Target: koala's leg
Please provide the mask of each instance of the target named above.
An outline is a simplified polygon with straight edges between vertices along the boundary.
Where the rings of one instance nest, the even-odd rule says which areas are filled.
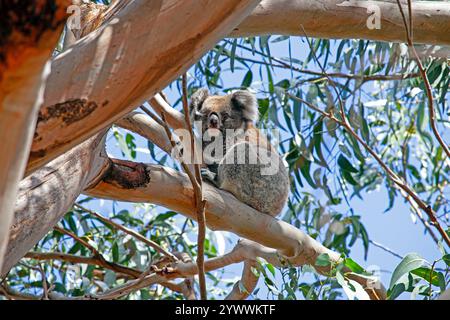
[[[228,150],[224,158],[219,165],[218,170],[218,181],[219,187],[232,193],[236,198],[261,212],[275,216],[282,210],[286,201],[289,190],[289,181],[288,174],[281,159],[278,154],[275,154],[272,160],[277,163],[271,163],[263,162],[258,149],[247,142],[243,142],[237,144]],[[270,165],[274,166],[274,170],[266,170]]]
[[[214,186],[219,187],[217,177],[219,176],[217,175],[218,165],[216,164],[211,164],[213,165],[209,165],[200,169],[201,171],[201,175],[203,180],[209,182],[213,184]]]
[[[211,171],[207,168],[201,168],[201,175],[203,180],[211,183],[215,185],[216,186],[218,186],[217,179],[217,174]]]

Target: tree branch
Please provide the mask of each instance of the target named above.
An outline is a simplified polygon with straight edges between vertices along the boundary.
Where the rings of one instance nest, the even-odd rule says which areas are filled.
[[[394,42],[404,42],[404,32],[402,18],[396,7],[395,1],[382,1],[308,0],[263,0],[250,15],[237,27],[232,31],[231,36],[238,37],[258,36],[271,34],[292,35],[304,35],[299,27],[302,23],[310,37],[340,39],[364,39]],[[415,23],[413,27],[415,42],[422,43],[444,45],[450,45],[450,3],[443,1],[415,1],[413,15]],[[367,20],[373,16],[373,8],[379,8],[381,29],[368,29]],[[368,8],[372,8],[372,13],[368,13]]]
[[[244,300],[253,292],[257,285],[259,277],[257,273],[256,267],[257,263],[253,260],[248,260],[244,262],[244,266],[241,279],[236,283],[234,285],[231,292],[227,296],[224,300]]]
[[[98,258],[100,257],[95,255],[89,257],[79,256],[68,254],[56,252],[28,252],[24,257],[37,260],[59,260],[64,262],[68,262],[74,264],[83,264],[94,265],[119,273],[127,275],[133,278],[137,278],[142,273],[139,270],[130,268],[110,262],[108,262],[104,259]]]

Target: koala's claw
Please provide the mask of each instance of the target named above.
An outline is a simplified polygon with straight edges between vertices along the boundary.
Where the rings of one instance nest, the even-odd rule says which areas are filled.
[[[208,169],[206,168],[201,168],[201,175],[204,181],[210,182],[215,185],[216,185],[216,174]]]

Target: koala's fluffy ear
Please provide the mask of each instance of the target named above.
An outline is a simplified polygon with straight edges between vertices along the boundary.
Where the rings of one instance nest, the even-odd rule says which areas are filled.
[[[194,116],[194,113],[202,108],[203,103],[210,94],[207,88],[199,88],[191,97],[191,102],[190,100],[189,110],[191,117]]]
[[[234,107],[242,111],[244,118],[249,121],[256,122],[258,119],[258,107],[257,100],[254,94],[246,90],[240,90],[235,92],[231,96],[231,101]]]

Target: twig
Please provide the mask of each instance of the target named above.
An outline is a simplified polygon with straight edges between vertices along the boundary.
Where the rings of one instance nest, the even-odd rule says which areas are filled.
[[[147,238],[135,231],[117,223],[103,216],[96,212],[86,208],[82,206],[77,203],[74,203],[74,207],[76,207],[98,218],[103,222],[120,230],[130,235],[143,242],[149,246],[153,248],[160,253],[166,256],[173,261],[178,261],[177,257],[160,246],[160,245],[153,241]]]
[[[28,252],[24,257],[39,260],[59,260],[75,264],[79,263],[83,264],[94,265],[105,268],[120,274],[136,279],[141,279],[148,275],[149,271],[142,272],[139,270],[112,263],[107,263],[96,257],[87,257],[55,252]],[[189,279],[184,279],[186,280],[178,284],[167,281],[157,283],[169,289],[183,294],[188,299],[192,299],[192,293],[190,292]],[[50,294],[49,294],[47,298],[52,299]]]
[[[49,300],[49,297],[48,292],[49,294],[48,284],[46,279],[46,275],[44,270],[43,269],[41,265],[38,265],[38,269],[41,275],[42,287],[43,292],[42,295],[42,299],[45,300]]]
[[[59,227],[55,225],[55,230],[56,230],[69,236],[92,252],[93,258],[96,258],[98,261],[98,265],[109,269],[118,272],[131,275],[133,273],[134,273],[133,269],[119,265],[115,263],[107,261],[100,252],[91,245],[81,238],[69,231]]]
[[[379,248],[387,252],[400,259],[403,259],[403,256],[395,252],[389,248],[375,241],[369,239],[369,242],[374,245],[374,246]]]
[[[409,23],[409,27],[401,4],[399,0],[397,0],[397,3],[402,16],[403,21],[405,28],[406,38],[408,47],[410,47],[419,70],[425,86],[428,104],[430,125],[435,136],[441,146],[449,159],[450,157],[450,150],[438,131],[436,123],[436,116],[433,103],[433,96],[431,86],[425,69],[420,59],[414,46],[412,37],[413,33],[412,28],[413,23],[412,18],[412,7],[411,0],[408,0],[408,4],[409,16],[410,20]]]
[[[197,260],[199,279],[200,290],[202,299],[206,300],[206,285],[204,267],[204,244],[206,225],[204,215],[205,217],[205,213],[206,201],[200,199],[200,207],[197,205],[198,201],[198,194],[202,195],[201,188],[192,172],[185,162],[181,158],[179,159],[184,171],[185,171],[189,178],[193,187],[194,193],[194,203],[196,207],[197,217],[197,221],[199,226],[198,239],[199,240],[203,239],[203,241],[198,243],[198,249]],[[173,149],[177,148],[173,138],[165,117],[165,113],[161,110],[161,117],[163,122],[163,126],[170,141]],[[202,212],[199,214],[200,210]]]
[[[152,112],[147,108],[146,107],[142,105],[140,108],[156,122],[160,125],[163,125],[163,122]]]
[[[434,233],[429,224],[424,218],[421,211],[413,201],[409,195],[405,193],[404,195],[405,199],[409,202],[411,206],[413,211],[419,219],[428,233],[437,245],[439,241],[437,237]],[[410,129],[408,130],[406,136],[404,140],[401,148],[402,152],[402,156],[403,178],[406,184],[408,179],[407,176],[407,156],[406,149],[411,136]],[[411,124],[409,129],[414,125]],[[397,140],[399,143],[398,139]]]
[[[65,229],[58,226],[55,226],[54,229],[63,234],[67,235],[75,240],[85,247],[95,256],[101,256],[101,255],[97,249],[87,242],[80,237],[69,231]]]
[[[419,73],[400,74],[384,75],[372,75],[354,74],[350,74],[335,72],[331,72],[327,73],[329,77],[336,78],[340,78],[354,80],[361,80],[362,82],[375,81],[396,81],[420,77]],[[300,73],[318,76],[321,77],[326,77],[325,73],[311,70],[301,69],[297,67],[291,65],[275,57],[271,57],[269,58],[279,64],[268,63],[254,59],[248,58],[238,57],[239,60],[241,60],[253,63],[265,65],[269,65],[273,67],[287,69],[295,71]],[[261,51],[255,50],[254,52],[265,57],[269,57]],[[241,45],[237,44],[238,47],[250,51],[254,50]],[[231,56],[226,52],[221,52],[228,56]],[[318,78],[314,80],[321,79]]]
[[[124,274],[133,278],[138,277],[141,273],[141,271],[113,263],[107,262],[97,257],[87,257],[68,254],[57,252],[28,252],[24,257],[37,260],[58,260],[75,264],[83,264],[94,265],[108,269],[117,273]]]
[[[207,298],[204,261],[204,245],[206,230],[205,212],[206,202],[203,198],[202,193],[202,180],[200,172],[200,165],[196,162],[195,137],[192,130],[192,126],[189,115],[187,91],[187,79],[186,74],[183,74],[182,79],[182,89],[183,95],[182,99],[185,118],[186,123],[190,133],[191,145],[191,154],[193,155],[195,175],[197,183],[192,182],[194,188],[195,204],[197,211],[198,235],[197,242],[198,246],[197,261],[199,280],[201,300],[206,300]]]

